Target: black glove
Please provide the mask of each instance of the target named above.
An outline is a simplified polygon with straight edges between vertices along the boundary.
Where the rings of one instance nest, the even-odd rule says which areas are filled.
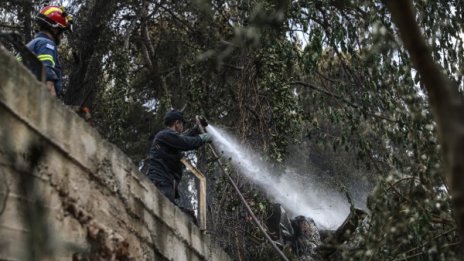
[[[202,127],[207,127],[208,125],[208,123],[205,118],[201,116],[197,116],[200,124],[201,124]]]

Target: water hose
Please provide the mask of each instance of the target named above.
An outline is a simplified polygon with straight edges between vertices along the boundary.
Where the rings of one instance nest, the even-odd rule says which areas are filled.
[[[236,184],[230,175],[225,171],[225,167],[221,161],[221,158],[211,143],[207,144],[214,156],[222,172],[227,178],[235,190],[248,212],[254,222],[258,227],[272,246],[284,261],[290,261],[285,255],[278,247],[266,231],[254,213]],[[202,133],[206,133],[205,129],[201,123],[199,116],[196,116],[196,121],[199,128]]]

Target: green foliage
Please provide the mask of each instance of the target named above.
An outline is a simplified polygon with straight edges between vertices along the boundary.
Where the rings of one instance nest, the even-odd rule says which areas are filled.
[[[372,212],[368,226],[359,230],[358,243],[355,247],[344,251],[345,259],[356,260],[373,258],[385,260],[398,259],[427,260],[460,260],[451,253],[459,253],[459,240],[452,216],[451,206],[449,197],[444,187],[429,189],[421,183],[419,179],[411,176],[405,177],[396,173],[392,173],[377,185],[369,201],[369,206]]]
[[[272,113],[271,117],[270,146],[271,148],[269,153],[272,159],[281,162],[285,157],[285,151],[288,146],[297,142],[300,136],[301,114],[300,106],[295,102],[296,98],[291,85],[293,70],[291,61],[296,58],[294,47],[290,43],[274,44],[268,43],[270,46],[260,50],[257,55],[258,62],[260,65],[259,70],[261,78],[258,82],[259,88],[264,91],[264,95],[268,97],[268,103]]]

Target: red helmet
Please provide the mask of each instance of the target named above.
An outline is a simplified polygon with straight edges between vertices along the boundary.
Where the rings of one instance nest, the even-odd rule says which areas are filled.
[[[72,17],[65,12],[63,7],[55,6],[47,6],[43,8],[42,8],[36,18],[36,20],[39,24],[43,24],[48,26],[52,28],[56,28],[66,30],[71,30],[71,25]]]

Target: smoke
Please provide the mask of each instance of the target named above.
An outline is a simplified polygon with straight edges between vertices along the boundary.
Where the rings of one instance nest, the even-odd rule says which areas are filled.
[[[238,142],[238,140],[217,127],[209,125],[207,130],[213,137],[213,143],[218,150],[225,158],[229,159],[234,167],[243,175],[256,184],[271,198],[276,202],[280,203],[287,211],[294,215],[303,215],[312,218],[320,228],[329,229],[334,229],[341,225],[349,213],[349,207],[346,198],[338,192],[319,184],[311,177],[311,173],[298,173],[290,167],[287,167],[283,173],[277,173],[256,153]]]

